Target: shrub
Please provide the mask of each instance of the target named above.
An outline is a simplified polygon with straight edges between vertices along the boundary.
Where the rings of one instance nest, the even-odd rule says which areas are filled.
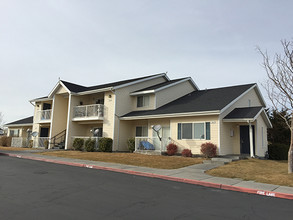
[[[93,140],[89,138],[89,140],[88,138],[85,142],[85,150],[88,152],[94,152],[95,150],[95,146],[96,142],[93,138]]]
[[[33,147],[33,140],[29,140],[28,147],[31,148]]]
[[[213,157],[216,156],[217,152],[217,146],[214,144],[210,142],[206,142],[208,143],[203,143],[201,146],[201,153],[207,158]]]
[[[167,155],[171,156],[176,154],[178,150],[178,146],[176,144],[170,143],[171,144],[167,145]]]
[[[81,138],[75,138],[73,144],[73,148],[76,150],[82,151],[83,150],[84,140]]]
[[[289,148],[290,146],[285,144],[277,143],[273,143],[275,144],[270,144],[268,147],[269,159],[276,160],[288,160],[288,154]]]
[[[128,148],[131,153],[135,151],[135,138],[129,138],[127,142],[128,146]]]
[[[181,154],[182,154],[183,157],[192,157],[192,153],[191,150],[187,149],[184,149]]]
[[[3,135],[0,139],[0,146],[9,147],[11,146],[12,137],[4,136]]]
[[[106,137],[99,139],[99,151],[104,152],[112,152],[112,146],[113,140],[110,138],[104,138]]]

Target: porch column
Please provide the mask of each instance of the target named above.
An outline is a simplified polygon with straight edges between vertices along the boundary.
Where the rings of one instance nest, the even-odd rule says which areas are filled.
[[[250,148],[250,157],[254,157],[254,153],[253,148],[254,150],[253,141],[253,131],[251,123],[249,121],[249,134]]]

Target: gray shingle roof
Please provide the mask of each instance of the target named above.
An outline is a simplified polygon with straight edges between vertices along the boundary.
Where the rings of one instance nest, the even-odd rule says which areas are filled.
[[[136,78],[125,80],[115,82],[99,85],[91,86],[87,87],[69,82],[61,80],[62,83],[72,92],[77,92],[75,93],[89,91],[94,90],[117,86],[129,83],[139,80],[146,79],[155,76],[163,74],[161,73],[158,74],[156,74],[143,77]]]
[[[253,118],[261,111],[263,107],[261,106],[257,106],[259,107],[250,107],[240,108],[236,108],[227,115],[224,119],[244,119]]]
[[[195,91],[191,93],[173,101],[159,108],[154,110],[136,111],[131,112],[122,116],[123,117],[145,116],[152,115],[168,114],[181,113],[193,112],[210,111],[220,110],[222,109],[238,97],[243,93],[255,85],[256,84],[247,84],[245,85],[241,85],[214,89],[202,90]]]
[[[33,116],[29,116],[31,117],[24,118],[10,123],[6,124],[6,126],[12,125],[16,125],[29,124],[33,124]]]
[[[150,90],[155,90],[162,87],[169,85],[170,85],[181,80],[185,79],[187,78],[179,78],[181,79],[176,79],[161,83],[148,87],[135,91],[132,93],[138,92]]]

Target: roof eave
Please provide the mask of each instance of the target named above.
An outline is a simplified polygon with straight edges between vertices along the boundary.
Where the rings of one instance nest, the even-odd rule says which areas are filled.
[[[5,124],[4,126],[9,128],[10,127],[20,127],[33,126],[33,123],[26,123],[24,124],[14,124],[8,125],[10,124]]]
[[[127,83],[117,86],[114,86],[114,89],[118,89],[122,88],[135,84],[146,81],[157,78],[162,77],[162,76],[166,78],[167,81],[171,81],[170,80],[167,76],[166,73],[163,73],[150,77],[138,80],[137,80]]]
[[[219,115],[220,113],[219,109],[214,111],[206,111],[196,112],[178,113],[160,114],[148,115],[138,116],[120,117],[121,120],[134,120],[141,119],[158,118],[166,118],[183,117],[194,116],[211,115]]]

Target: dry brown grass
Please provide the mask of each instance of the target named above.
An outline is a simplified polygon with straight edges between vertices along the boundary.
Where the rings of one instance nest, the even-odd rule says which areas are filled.
[[[131,153],[115,153],[95,152],[91,152],[69,151],[53,151],[51,152],[47,152],[37,153],[39,154],[53,156],[69,158],[88,160],[106,162],[116,163],[123,164],[138,166],[155,168],[168,169],[175,169],[201,163],[205,158],[189,158],[178,156],[172,156],[150,155],[146,155]]]
[[[4,147],[0,146],[0,150],[15,151],[21,151],[32,150],[36,150],[37,152],[37,149],[31,148],[27,148],[13,147]]]
[[[265,183],[278,185],[289,186],[293,187],[293,174],[288,175],[288,170],[287,161],[260,160],[258,159],[249,159],[245,160],[242,160],[230,163],[226,165],[205,172],[210,175],[231,178],[240,178],[244,180],[250,180]]]

